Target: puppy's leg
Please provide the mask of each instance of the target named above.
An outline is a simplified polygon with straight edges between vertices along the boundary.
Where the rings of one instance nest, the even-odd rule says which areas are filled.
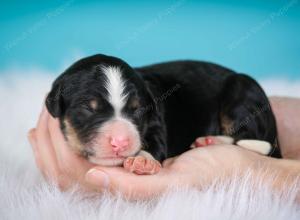
[[[202,147],[210,145],[227,144],[232,144],[234,143],[234,139],[228,136],[208,136],[204,137],[198,137],[192,145],[190,146],[191,148]]]
[[[151,175],[155,174],[159,172],[161,168],[161,163],[156,160],[155,160],[151,154],[147,152],[142,150],[138,155],[134,157],[130,157],[126,158],[123,164],[123,167],[130,172],[132,172],[141,175]]]
[[[220,116],[219,114],[221,133],[234,138],[234,144],[264,154],[275,157],[281,157],[280,150],[278,146],[277,137],[276,121],[269,102],[266,95],[257,82],[248,76],[240,74],[236,74],[227,78],[219,98],[220,102]]]
[[[272,148],[271,144],[265,141],[253,140],[240,140],[235,143],[235,145],[236,145],[243,148],[256,152],[263,155],[267,155],[271,153]],[[205,137],[200,137],[196,139],[194,143],[189,147],[193,148],[202,147],[211,145],[228,144],[234,144],[234,139],[228,136],[209,136]]]

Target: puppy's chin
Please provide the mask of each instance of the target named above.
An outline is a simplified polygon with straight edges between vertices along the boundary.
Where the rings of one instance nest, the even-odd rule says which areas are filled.
[[[126,158],[124,157],[111,157],[101,158],[93,156],[92,156],[88,158],[89,161],[95,164],[102,166],[119,166],[123,165],[123,163]]]

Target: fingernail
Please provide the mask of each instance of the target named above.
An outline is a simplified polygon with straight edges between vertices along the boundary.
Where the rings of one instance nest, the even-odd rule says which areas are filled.
[[[31,129],[27,134],[27,138],[30,139],[32,137],[33,131]]]
[[[95,185],[99,186],[103,188],[107,188],[109,185],[110,181],[108,175],[104,172],[100,170],[94,168],[90,170],[86,173],[86,178],[87,182],[88,182]]]
[[[27,138],[31,146],[33,147],[35,140],[34,139],[34,135],[35,129],[32,129],[28,132],[27,137]]]
[[[35,130],[35,128],[32,128],[28,131],[27,136],[30,137],[34,134]]]

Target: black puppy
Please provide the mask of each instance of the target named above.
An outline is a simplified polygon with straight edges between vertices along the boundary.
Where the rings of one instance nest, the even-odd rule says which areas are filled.
[[[78,61],[70,67],[56,79],[46,100],[46,106],[51,115],[59,118],[62,130],[70,146],[77,152],[96,164],[110,166],[123,164],[126,169],[139,174],[150,174],[158,172],[161,160],[183,153],[191,147],[198,147],[206,145],[224,143],[231,143],[266,154],[274,153],[271,146],[277,146],[275,120],[267,97],[257,82],[248,76],[235,73],[231,70],[211,63],[194,61],[181,61],[169,62],[138,68],[132,68],[122,60],[114,57],[102,55],[95,55]],[[280,152],[275,152],[278,157]]]

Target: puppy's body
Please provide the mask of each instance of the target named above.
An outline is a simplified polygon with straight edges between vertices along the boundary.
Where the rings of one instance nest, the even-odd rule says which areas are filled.
[[[276,144],[276,126],[274,116],[267,98],[265,94],[258,84],[248,76],[234,73],[233,71],[211,63],[192,61],[179,61],[163,63],[139,68],[132,68],[123,61],[117,58],[103,55],[96,55],[78,61],[63,73],[54,83],[46,102],[49,112],[55,117],[59,117],[64,134],[72,147],[95,162],[104,165],[117,165],[128,157],[137,155],[142,150],[146,151],[159,161],[186,151],[194,140],[199,136],[216,135],[232,136],[235,142],[244,139],[250,139],[266,141],[274,145]]]
[[[211,63],[195,61],[174,61],[135,69],[144,79],[148,83],[149,87],[156,98],[160,113],[164,119],[162,123],[166,125],[167,141],[167,146],[169,146],[167,153],[168,157],[177,155],[187,150],[191,143],[198,137],[212,135],[224,135],[233,137],[235,142],[244,139],[264,140],[275,146],[277,133],[275,119],[268,100],[264,92],[258,84],[248,76],[236,73],[229,69]],[[275,151],[272,156],[279,156],[279,152]]]

